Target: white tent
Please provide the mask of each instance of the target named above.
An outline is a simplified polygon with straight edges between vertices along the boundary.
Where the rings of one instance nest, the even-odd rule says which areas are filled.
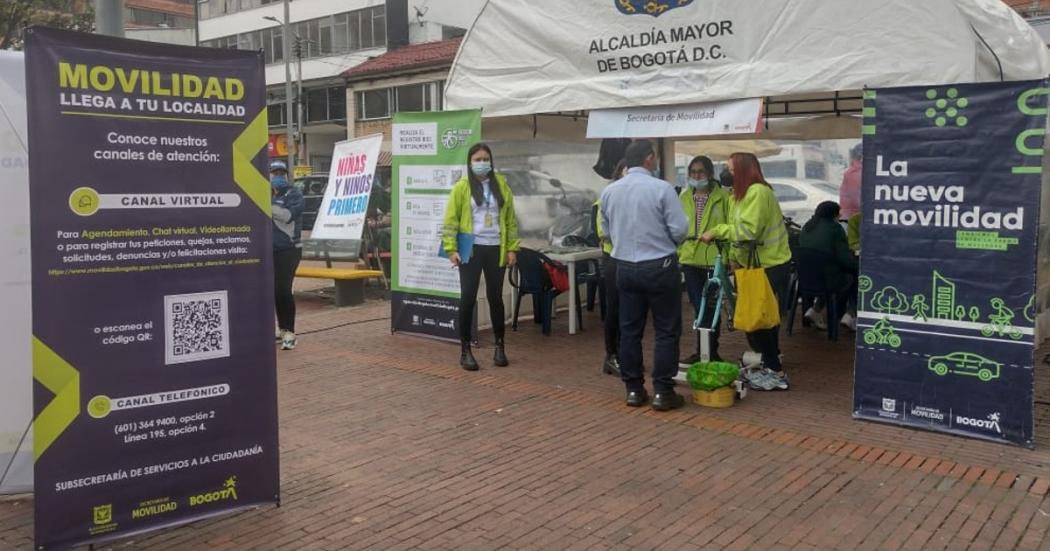
[[[464,40],[448,80],[445,94],[447,109],[483,108],[485,118],[655,105],[682,104],[755,97],[767,98],[767,116],[782,120],[781,137],[859,135],[859,127],[837,116],[860,111],[859,92],[862,88],[1043,78],[1050,73],[1050,54],[1038,34],[1001,0],[671,0],[651,1],[615,0],[489,0]]]
[[[0,186],[5,198],[6,214],[0,222],[0,256],[6,260],[0,267],[0,327],[4,328],[9,346],[0,365],[0,494],[31,492],[33,481],[32,436],[25,431],[32,419],[32,377],[30,345],[31,327],[29,233],[29,199],[24,57],[21,52],[0,51]]]

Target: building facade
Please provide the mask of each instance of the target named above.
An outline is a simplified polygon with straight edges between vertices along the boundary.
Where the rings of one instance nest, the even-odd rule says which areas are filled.
[[[195,0],[125,0],[124,17],[125,36],[134,39],[191,46],[196,45],[196,37]]]

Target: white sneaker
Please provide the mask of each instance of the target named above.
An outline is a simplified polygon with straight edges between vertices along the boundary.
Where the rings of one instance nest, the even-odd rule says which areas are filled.
[[[280,342],[282,340],[283,336],[283,332],[282,330],[278,328],[279,329],[275,329],[275,340],[276,342]]]
[[[856,332],[857,322],[855,318],[851,314],[847,313],[841,318],[841,324],[846,327],[851,331]]]
[[[806,311],[804,315],[804,319],[808,320],[813,326],[820,330],[826,330],[827,326],[824,320],[822,315],[816,311],[811,307]]]
[[[296,346],[297,342],[296,338],[294,333],[290,331],[283,331],[281,339],[281,350],[294,350]]]

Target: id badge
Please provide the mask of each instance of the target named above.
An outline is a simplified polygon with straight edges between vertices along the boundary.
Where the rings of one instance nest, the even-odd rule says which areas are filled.
[[[484,219],[484,226],[487,228],[491,228],[493,225],[493,217],[490,213],[486,213]]]

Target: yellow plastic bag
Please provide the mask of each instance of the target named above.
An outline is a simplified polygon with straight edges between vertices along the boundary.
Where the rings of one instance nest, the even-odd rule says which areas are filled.
[[[780,318],[778,302],[763,268],[740,268],[735,271],[737,299],[734,317],[734,327],[742,331],[750,332],[777,327],[780,323]]]

